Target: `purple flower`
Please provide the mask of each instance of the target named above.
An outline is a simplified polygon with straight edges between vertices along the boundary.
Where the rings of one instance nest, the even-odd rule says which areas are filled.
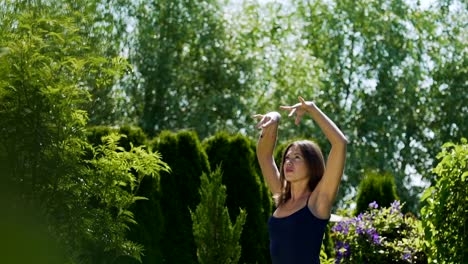
[[[361,225],[357,225],[359,226],[356,226],[356,233],[359,235],[366,233],[365,232]]]
[[[403,260],[407,260],[407,261],[411,260],[411,254],[409,253],[405,253],[403,256]]]
[[[372,227],[370,228],[365,230],[365,231],[373,243],[379,245],[381,244],[380,237],[376,229]]]
[[[373,202],[369,204],[369,208],[373,209],[377,209],[378,207],[378,205],[376,201],[373,201]]]
[[[376,232],[375,228],[371,227],[371,228],[365,230],[367,234],[371,236],[375,233],[376,233]]]
[[[343,230],[343,234],[346,235],[349,233],[349,228],[350,227],[346,226],[345,227]]]
[[[372,235],[372,240],[374,244],[380,245],[381,241],[380,243],[380,238],[378,233],[377,232],[373,234]]]
[[[351,253],[350,250],[350,246],[348,242],[343,243],[342,241],[338,241],[336,244],[335,248],[336,252],[336,263],[339,263],[342,258],[345,257],[349,257]]]
[[[362,220],[364,216],[364,215],[365,214],[361,213],[357,216],[357,220],[359,221],[363,221]]]
[[[395,201],[391,204],[391,208],[396,210],[400,211],[400,202],[397,200],[393,200]]]
[[[332,232],[341,232],[343,229],[342,224],[341,226],[341,222],[332,227]]]

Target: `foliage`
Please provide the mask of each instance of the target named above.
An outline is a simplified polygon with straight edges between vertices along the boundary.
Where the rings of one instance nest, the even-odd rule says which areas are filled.
[[[369,209],[368,204],[374,201],[381,206],[389,206],[393,201],[398,200],[396,192],[396,187],[392,176],[388,174],[380,175],[372,171],[367,173],[365,177],[361,182],[359,187],[356,202],[355,216]]]
[[[220,132],[202,142],[208,156],[211,167],[223,166],[223,183],[227,188],[227,199],[226,203],[231,217],[231,221],[236,220],[232,217],[239,214],[239,208],[244,208],[247,212],[247,218],[243,230],[241,238],[242,254],[240,259],[240,263],[269,263],[269,249],[268,245],[267,220],[271,213],[271,196],[264,186],[264,183],[256,172],[254,162],[256,162],[251,142],[244,136],[238,134],[234,135],[230,135],[224,132]]]
[[[317,99],[319,104],[326,113],[333,113],[332,119],[343,128],[351,143],[348,151],[350,160],[359,158],[360,162],[348,164],[347,175],[342,184],[344,190],[351,186],[357,186],[362,174],[369,168],[376,168],[379,173],[389,172],[395,176],[398,192],[411,210],[415,211],[414,197],[418,192],[417,188],[409,190],[405,173],[407,166],[419,166],[422,157],[429,158],[425,152],[420,153],[418,149],[411,147],[414,143],[424,141],[424,134],[415,125],[428,91],[420,89],[420,83],[424,76],[424,66],[419,61],[425,49],[420,41],[424,38],[420,32],[426,30],[425,17],[420,15],[420,10],[411,7],[404,1],[378,1],[361,0],[359,1],[335,1],[331,4],[318,1],[297,1],[299,12],[306,23],[302,35],[307,41],[307,46],[324,64],[324,73],[321,79],[323,86]]]
[[[335,264],[335,259],[330,257],[329,254],[326,253],[327,250],[326,250],[324,245],[323,244],[320,253],[320,263],[323,264]]]
[[[67,5],[49,1],[8,1],[1,4],[0,46],[2,51],[0,57],[0,165],[2,172],[2,182],[11,187],[16,207],[22,206],[35,208],[39,219],[44,218],[46,228],[64,249],[71,262],[102,263],[112,262],[120,256],[140,257],[141,247],[126,238],[126,232],[135,219],[128,208],[141,197],[135,195],[142,178],[147,176],[157,178],[159,171],[168,169],[158,155],[137,147],[125,152],[115,144],[116,136],[109,137],[103,146],[92,147],[85,142],[85,129],[88,114],[83,109],[91,97],[88,90],[94,85],[89,82],[89,72],[96,73],[93,84],[110,83],[121,73],[121,67],[111,58],[102,57],[98,52],[91,52],[90,44],[85,38],[77,21],[84,15],[75,12]]]
[[[336,259],[336,263],[427,263],[427,258],[424,251],[424,235],[420,221],[411,216],[403,216],[399,201],[394,201],[390,207],[379,209],[377,202],[369,203],[370,211],[360,214],[356,217],[351,218],[338,223],[332,228],[332,235],[335,241]]]
[[[161,156],[157,153],[149,152],[142,147],[132,147],[128,152],[116,144],[121,136],[116,134],[112,134],[103,138],[104,144],[93,149],[93,159],[86,161],[86,168],[78,178],[63,178],[59,184],[57,199],[59,196],[68,209],[62,210],[57,208],[59,213],[67,215],[65,223],[59,218],[56,224],[62,228],[70,228],[70,232],[77,232],[70,242],[73,249],[80,254],[78,258],[88,263],[112,263],[116,257],[130,255],[139,260],[142,252],[142,247],[127,239],[125,235],[130,228],[130,224],[137,224],[130,209],[135,202],[147,198],[136,195],[144,177],[151,177],[157,180],[161,171],[169,172],[169,167],[161,160]]]
[[[193,232],[197,247],[197,253],[198,263],[203,264],[216,264],[220,263],[227,264],[237,264],[241,254],[241,248],[239,241],[246,218],[246,214],[245,210],[240,209],[234,225],[231,222],[229,215],[228,209],[224,206],[226,198],[226,187],[222,183],[222,172],[220,166],[208,176],[205,172],[201,175],[200,195],[200,203],[194,212],[191,211],[191,216],[193,223]]]
[[[123,258],[117,263],[127,263],[162,263],[164,256],[162,246],[165,241],[163,241],[163,236],[165,232],[165,219],[163,210],[161,204],[161,186],[160,179],[145,177],[142,181],[136,195],[148,198],[146,199],[137,201],[132,205],[130,210],[133,212],[136,225],[132,225],[127,234],[127,238],[143,246],[144,250],[140,261],[137,262],[135,259]]]
[[[127,135],[124,137],[120,139],[119,144],[120,145],[125,148],[123,149],[129,150],[133,144],[133,146],[140,146],[147,145],[147,137],[146,135],[140,127],[133,127],[128,125],[124,125],[124,126],[119,127],[118,133],[120,134]]]
[[[340,189],[340,198],[357,186],[362,175],[370,168],[374,168],[380,173],[388,172],[394,176],[398,194],[410,212],[418,213],[418,196],[426,183],[425,179],[414,180],[433,167],[434,158],[443,142],[460,137],[467,128],[466,117],[468,110],[464,103],[467,99],[465,76],[466,72],[466,5],[461,1],[436,1],[429,7],[420,6],[417,2],[384,0],[334,1],[324,3],[320,1],[265,1],[217,1],[213,0],[193,1],[73,1],[66,0],[79,13],[86,14],[79,24],[87,43],[93,43],[93,52],[98,54],[108,49],[108,54],[125,54],[131,62],[132,71],[123,63],[118,63],[127,74],[117,80],[98,85],[88,82],[94,99],[89,111],[93,124],[108,124],[117,111],[116,124],[129,123],[140,126],[151,136],[164,129],[175,130],[186,128],[195,129],[202,140],[222,129],[254,136],[254,128],[249,117],[252,113],[275,110],[277,106],[294,102],[299,94],[316,102],[343,130],[351,142],[348,149],[349,160],[361,159],[361,162],[347,163],[347,172]],[[307,119],[304,124],[296,128],[292,122],[283,122],[280,136],[312,135],[326,150],[328,146],[319,129],[309,130],[313,123]],[[86,81],[107,74],[89,71]],[[119,103],[105,101],[110,95]]]
[[[129,18],[134,21],[135,28],[129,54],[129,58],[135,70],[129,77],[128,81],[122,83],[122,88],[135,103],[135,112],[140,126],[151,136],[163,130],[193,129],[203,138],[218,130],[240,125],[245,118],[243,105],[245,86],[241,83],[246,81],[249,64],[227,48],[227,35],[225,30],[222,10],[217,0],[195,0],[179,1],[161,0],[163,1],[143,2],[129,5]]]
[[[468,18],[468,7],[465,1],[451,0],[453,1],[438,0],[435,7],[438,11],[433,17],[430,23],[437,33],[433,34],[425,42],[429,48],[428,53],[434,63],[434,68],[429,79],[431,81],[430,94],[426,101],[426,119],[431,121],[425,129],[425,134],[430,136],[424,143],[425,150],[433,158],[431,163],[426,168],[422,174],[434,184],[437,178],[435,173],[426,173],[436,166],[439,161],[435,158],[440,151],[443,144],[466,136],[466,131],[468,131],[468,121],[467,123],[468,108],[465,102],[468,101],[468,93],[464,92],[468,89],[468,83],[466,79],[468,68],[468,59],[466,45],[466,37],[468,30],[466,26],[466,22]]]
[[[434,263],[465,263],[468,259],[468,234],[467,232],[468,220],[468,145],[466,139],[463,137],[460,144],[448,143],[444,144],[441,151],[438,155],[439,163],[433,170],[436,175],[436,181],[433,186],[427,189],[421,198],[425,205],[421,211],[424,229],[429,245],[430,256]]]
[[[172,169],[171,173],[165,173],[161,175],[160,204],[164,217],[164,229],[162,235],[160,247],[163,254],[162,262],[171,263],[197,263],[196,248],[192,230],[192,223],[189,210],[193,211],[200,201],[200,197],[198,191],[200,184],[200,176],[210,171],[207,155],[203,149],[196,133],[192,131],[181,131],[177,133],[173,133],[168,131],[164,131],[153,139],[151,144],[152,148],[159,151],[163,156],[165,161]],[[146,218],[145,222],[150,222],[151,213],[141,217]],[[151,204],[147,204],[147,211],[151,210]]]
[[[110,135],[111,133],[116,132],[113,128],[106,126],[91,126],[86,129],[86,135],[87,141],[91,144],[95,146],[100,145],[103,143],[102,138],[106,136]]]
[[[103,143],[102,138],[114,132],[120,134],[125,135],[125,137],[121,137],[118,144],[126,150],[130,150],[131,146],[140,146],[147,145],[148,140],[146,135],[141,128],[137,127],[133,127],[128,125],[125,125],[118,128],[115,128],[107,126],[89,126],[86,130],[86,135],[88,142],[94,145],[98,145]]]

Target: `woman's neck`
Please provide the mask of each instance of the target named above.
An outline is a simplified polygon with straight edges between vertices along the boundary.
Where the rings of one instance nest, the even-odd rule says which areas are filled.
[[[292,201],[304,199],[302,198],[307,197],[311,194],[309,193],[311,193],[307,184],[299,183],[293,183],[295,184],[291,184],[291,198],[290,198]]]

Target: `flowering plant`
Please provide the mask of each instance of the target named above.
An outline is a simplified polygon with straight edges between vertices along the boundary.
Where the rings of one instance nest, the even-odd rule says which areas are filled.
[[[401,206],[399,201],[394,201],[389,208],[380,208],[376,202],[369,203],[369,211],[362,213],[355,217],[339,222],[332,227],[332,237],[334,241],[336,254],[335,263],[427,263],[427,257],[423,250],[424,246],[424,233],[420,221],[411,216],[404,216],[401,212]]]

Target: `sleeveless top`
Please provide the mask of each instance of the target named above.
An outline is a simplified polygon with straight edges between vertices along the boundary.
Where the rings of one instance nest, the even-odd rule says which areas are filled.
[[[308,198],[306,206],[290,215],[282,218],[271,216],[268,221],[268,228],[270,240],[270,251],[273,264],[319,264],[321,259],[319,259],[323,235],[329,219],[320,219],[313,215],[308,206]]]

